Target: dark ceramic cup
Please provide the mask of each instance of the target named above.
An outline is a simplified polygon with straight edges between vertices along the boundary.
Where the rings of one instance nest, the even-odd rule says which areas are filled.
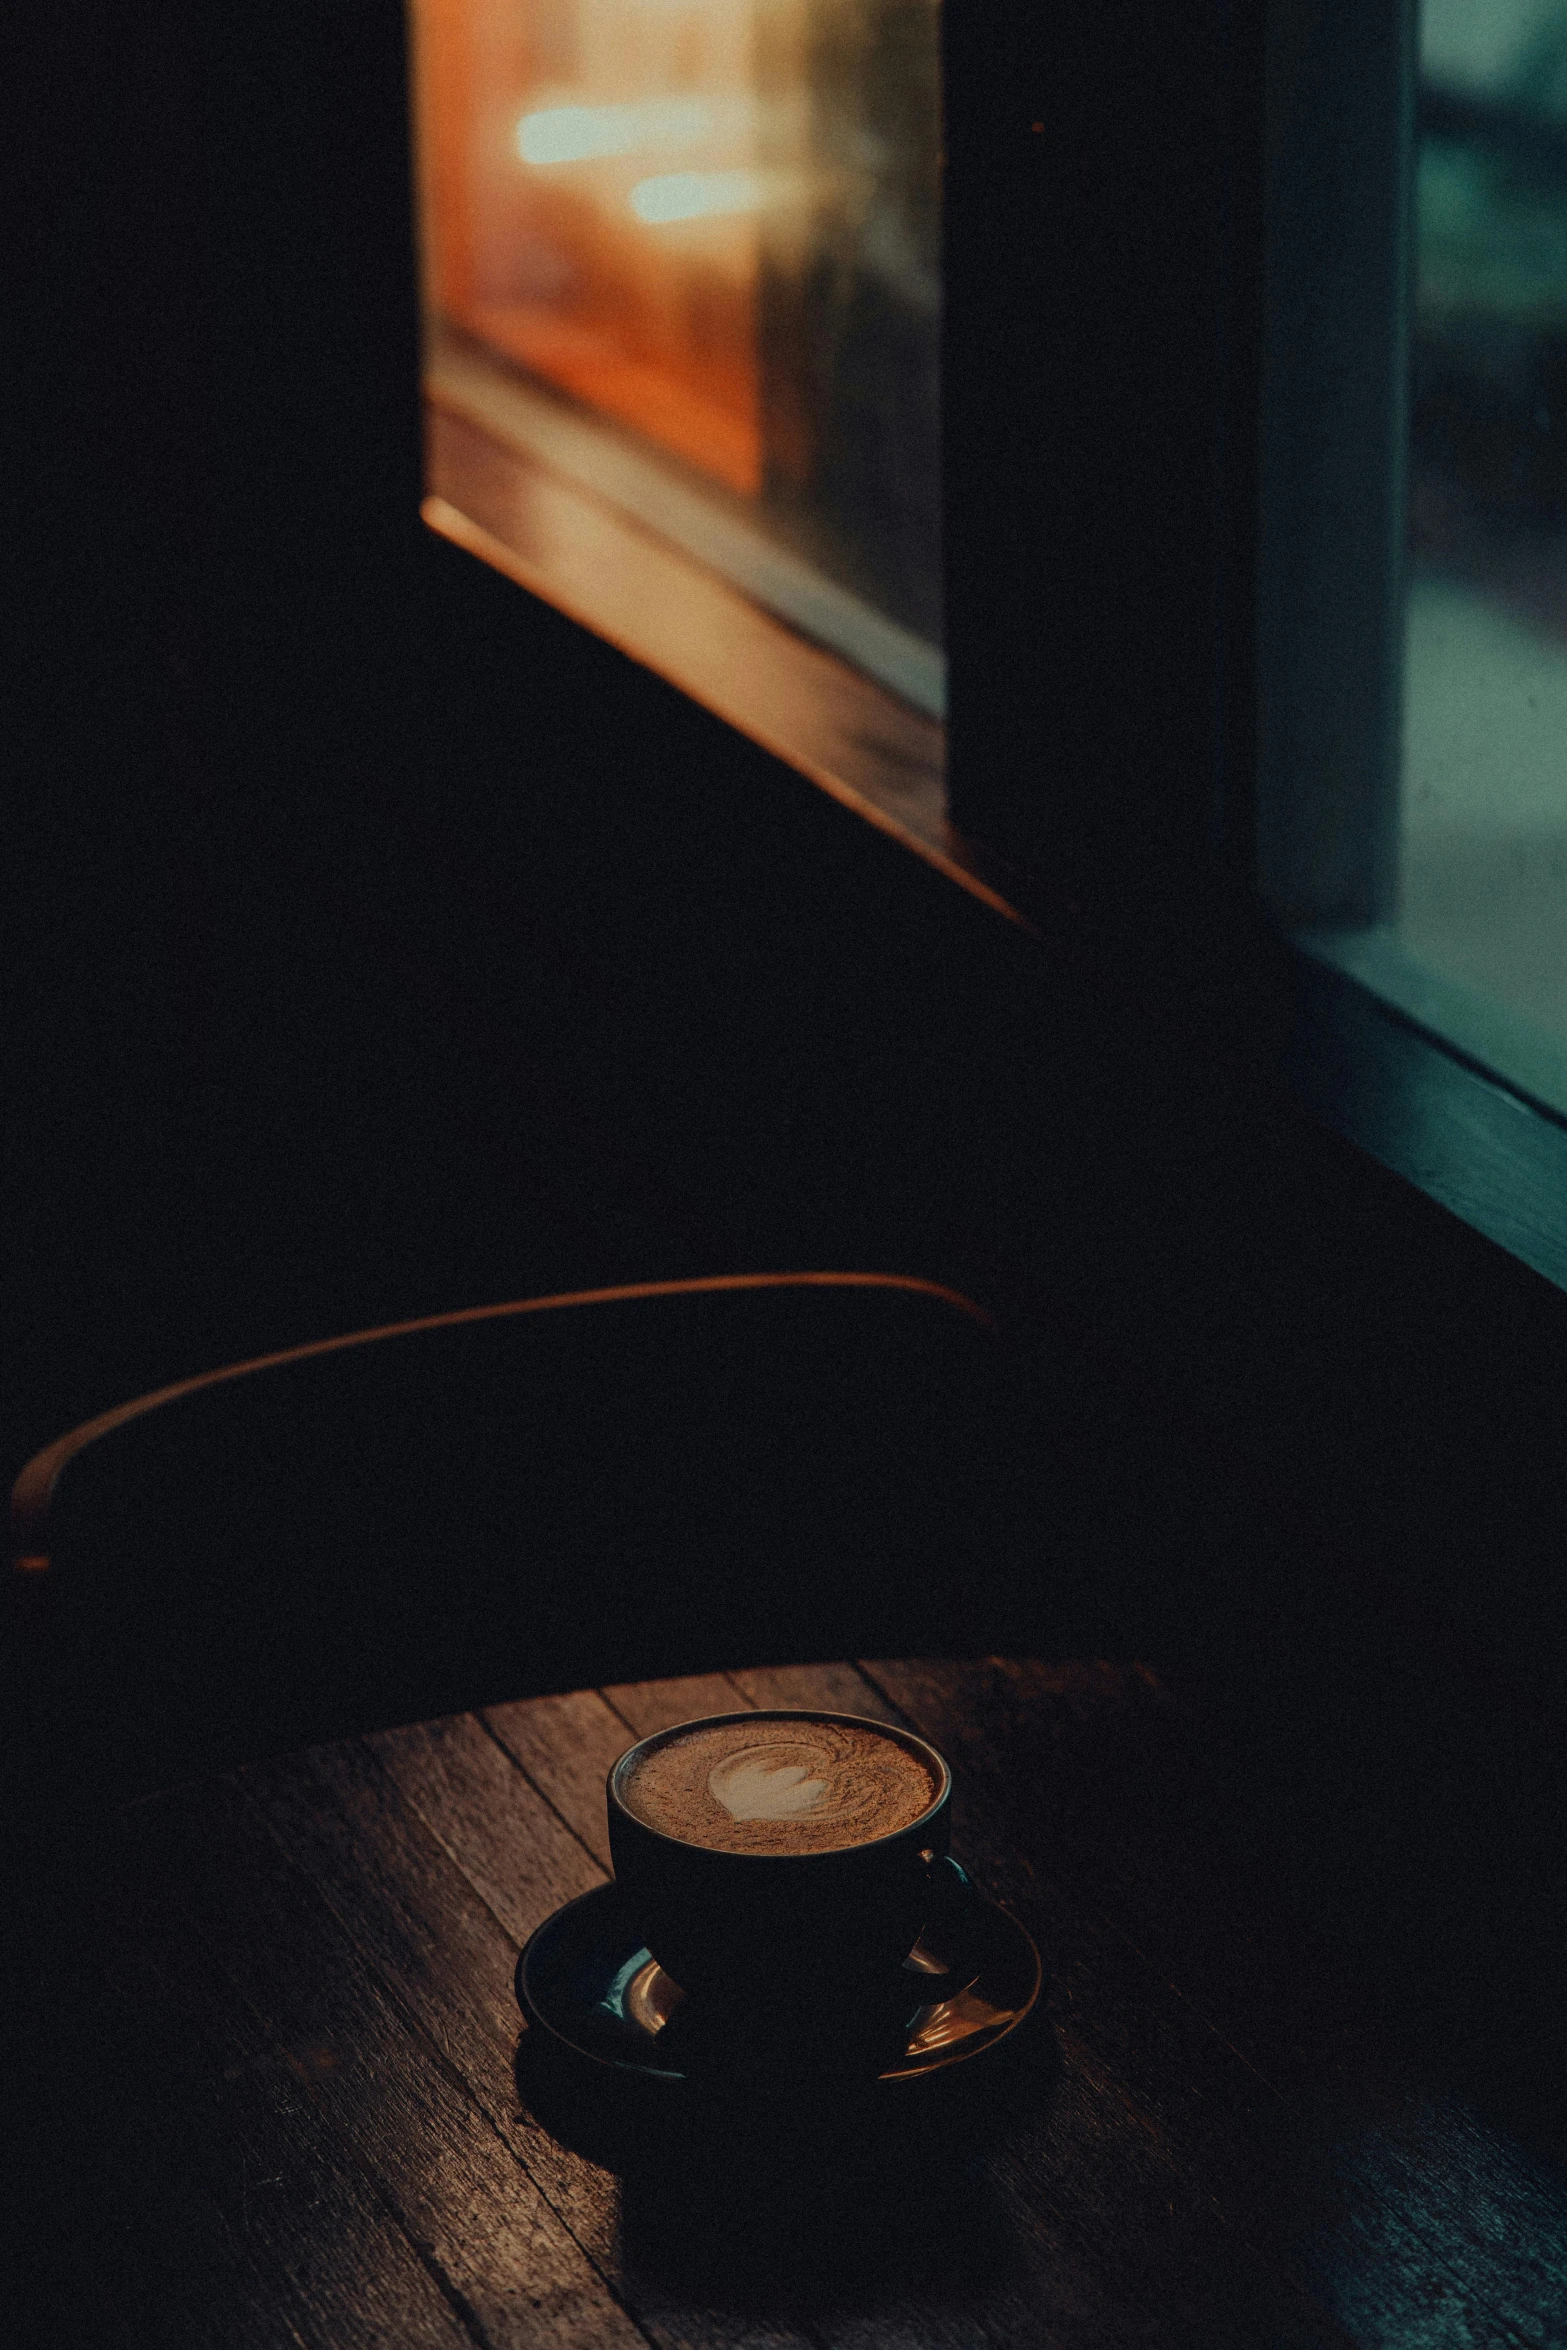
[[[729,1714],[673,1727],[639,1743],[618,1759],[608,1775],[608,1824],[617,1882],[651,1953],[686,1993],[733,2008],[762,2003],[787,2010],[829,1995],[836,2001],[901,1993],[916,2006],[956,1987],[961,1955],[945,1970],[907,1970],[905,1964],[924,1931],[940,1919],[949,1949],[961,1953],[961,1925],[978,1901],[966,1877],[948,1853],[952,1780],[947,1762],[931,1745],[909,1733],[858,1717],[815,1710]],[[650,1751],[699,1729],[732,1722],[784,1735],[810,1722],[836,1723],[890,1740],[919,1758],[938,1790],[928,1809],[893,1832],[835,1849],[786,1853],[725,1850],[683,1840],[640,1817],[624,1800],[627,1784]]]

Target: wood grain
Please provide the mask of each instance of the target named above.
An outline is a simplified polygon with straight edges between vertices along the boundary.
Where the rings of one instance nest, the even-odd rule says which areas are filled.
[[[801,2350],[794,2331],[734,2313],[681,2306],[625,2257],[617,2182],[610,2172],[562,2143],[520,2106],[515,2069],[521,2023],[511,1985],[518,1947],[451,1852],[402,1794],[367,1742],[354,1741],[246,1771],[244,1790],[291,1861],[305,1874],[408,2018],[451,2067],[604,2280],[661,2350]],[[591,1692],[575,1700],[538,1702],[546,1723],[597,1710],[613,1723],[619,1752],[626,1733]],[[581,1891],[606,1873],[583,1859]],[[406,1763],[406,1740],[393,1751]]]
[[[582,1692],[489,1708],[482,1717],[490,1732],[608,1873],[611,1866],[608,1842],[605,1786],[609,1768],[635,1739],[630,1726],[597,1691]]]
[[[102,1983],[104,2243],[138,2243],[146,2256],[125,2310],[156,2311],[159,2343],[631,2346],[686,2350],[1104,2350],[1104,2345],[1291,2350],[1428,2341],[1509,2350],[1567,2340],[1567,2198],[1558,2169],[1499,2130],[1409,2052],[1389,2049],[1368,2006],[1260,1897],[1270,1880],[1220,1828],[1228,1753],[1187,1699],[1140,1666],[972,1658],[768,1668],[520,1702],[282,1758],[136,1806],[121,1822],[122,1876]],[[746,1705],[818,1707],[910,1723],[949,1754],[957,1779],[954,1849],[1038,1938],[1050,1968],[1044,2009],[981,2096],[969,2085],[812,2124],[830,2193],[799,2177],[794,2141],[650,2140],[656,2160],[604,2150],[564,2107],[536,2106],[510,1980],[520,1940],[557,1906],[605,1880],[604,1772],[628,1742],[668,1723]]]
[[[954,1842],[1036,1929],[1053,1970],[1053,2001],[1069,2069],[1098,2073],[1129,2104],[1189,2179],[1201,2174],[1212,2209],[1297,2297],[1312,2296],[1353,2339],[1400,2340],[1432,2306],[1464,2311],[1469,2340],[1548,2341],[1567,2319],[1567,2200],[1530,2157],[1451,2098],[1436,2098],[1380,2039],[1356,1992],[1289,1940],[1263,1906],[1247,1906],[1245,1881],[1224,1881],[1180,1801],[1183,1742],[1167,1692],[1138,1668],[1007,1666],[990,1659],[967,1664],[871,1662],[866,1673],[948,1754],[961,1781]],[[1454,2226],[1464,2176],[1493,2215],[1516,2210],[1521,2224]],[[1420,2134],[1433,2167],[1425,2177],[1397,2151]],[[1053,1802],[1038,1764],[1042,1743],[1055,1754]],[[1006,1699],[1026,1693],[1026,1724]]]
[[[810,1666],[749,1669],[727,1676],[749,1701],[759,1707],[810,1708],[848,1713],[908,1727],[900,1713],[857,1667],[848,1664],[828,1663]]]
[[[636,1684],[622,1684],[604,1688],[602,1694],[638,1740],[675,1724],[712,1715],[742,1711],[750,1701],[735,1681],[722,1673]]]
[[[291,2074],[313,2119],[345,2167],[356,2167],[452,2307],[487,2344],[634,2345],[637,2332],[448,2064],[416,2033],[318,1896],[288,1863],[235,1786],[220,1782],[185,1799],[182,1818],[160,1822],[159,1859],[223,1854],[221,1873],[184,1866],[159,1939],[166,1980],[198,1973],[223,1984],[234,2033],[228,2060],[276,2085]]]
[[[450,1854],[518,1946],[552,1911],[600,1882],[600,1871],[592,1857],[482,1724],[472,1716],[459,1716],[407,1729],[373,1734],[365,1741],[409,1804]]]

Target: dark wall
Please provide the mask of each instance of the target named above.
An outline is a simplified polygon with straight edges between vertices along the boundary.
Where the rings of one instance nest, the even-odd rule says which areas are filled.
[[[963,9],[944,11],[945,175],[944,502],[954,734],[952,801],[960,825],[1048,872],[1071,894],[1146,910],[1185,896],[1224,843],[1245,864],[1260,226],[1262,17],[1260,0],[1202,0],[1177,10],[1141,2],[1125,9],[995,10],[980,37]]]
[[[106,1404],[186,1371],[329,1330],[537,1289],[729,1268],[851,1263],[945,1275],[998,1303],[1040,1346],[1039,1460],[1070,1479],[1084,1539],[1077,1597],[1102,1631],[1210,1632],[1325,1589],[1394,1629],[1421,1612],[1547,1656],[1558,1634],[1557,1293],[1292,1109],[1271,1072],[1292,1016],[1286,982],[1259,942],[1239,934],[1183,995],[1162,965],[1059,928],[1032,942],[633,664],[425,531],[417,519],[417,406],[400,11],[384,0],[319,15],[296,4],[221,23],[168,1],[84,39],[43,15],[26,45],[24,361],[12,401],[24,579],[13,800],[10,1458]],[[1084,747],[1084,798],[1105,779]]]
[[[551,1276],[578,1250],[556,1230],[467,1098],[438,1020],[402,984],[378,926],[403,884],[385,815],[419,712],[418,412],[400,13],[394,6],[225,17],[167,0],[146,10],[23,11],[11,84],[18,101],[15,379],[8,399],[17,657],[10,669],[11,1260],[8,1455],[126,1392],[257,1346]],[[540,1228],[507,1259],[482,1211],[510,1191]]]
[[[320,14],[294,5],[231,22],[167,0],[68,36],[42,19],[21,71],[34,152],[21,177],[37,230],[16,399],[29,588],[16,822],[15,1260],[10,1455],[117,1397],[207,1363],[334,1328],[541,1287],[729,1265],[871,1262],[987,1277],[982,1189],[994,1154],[975,1091],[1024,970],[1018,940],[922,866],[617,654],[428,534],[420,523],[417,368],[401,11],[389,0]]]
[[[10,742],[7,1447],[12,1466],[63,1426],[171,1377],[331,1330],[548,1288],[720,1269],[859,1264],[948,1276],[1003,1310],[1033,1356],[1018,1444],[1041,1523],[1032,1640],[1044,1653],[1142,1653],[1222,1687],[1246,1730],[1242,1776],[1265,1796],[1259,1844],[1302,1861],[1302,1897],[1399,1969],[1430,1959],[1454,2015],[1555,1977],[1556,1910],[1537,1903],[1560,1810],[1564,1343],[1560,1294],[1295,1108],[1276,1075],[1294,1016],[1286,971],[1242,925],[1188,924],[1213,951],[1179,970],[1171,935],[1050,918],[1032,942],[653,678],[420,528],[400,18],[393,1],[204,16],[167,1],[84,28],[36,7],[20,36],[18,371],[7,406],[19,600]],[[1081,805],[1102,815],[1128,778],[1126,711],[1109,767],[1077,711]],[[1211,612],[1210,538],[1158,590]]]

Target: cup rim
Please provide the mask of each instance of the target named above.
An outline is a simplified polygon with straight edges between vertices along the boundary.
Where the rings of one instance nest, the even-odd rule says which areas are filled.
[[[819,1707],[738,1708],[725,1713],[700,1716],[667,1726],[634,1742],[610,1766],[606,1782],[609,1805],[636,1829],[680,1850],[705,1853],[725,1862],[795,1865],[842,1860],[907,1838],[935,1817],[950,1797],[953,1783],[950,1764],[936,1747],[917,1733],[870,1717]],[[620,1780],[632,1757],[694,1729],[715,1727],[732,1722],[790,1721],[795,1719],[833,1722],[866,1729],[917,1749],[937,1768],[939,1790],[925,1810],[899,1827],[858,1843],[795,1853],[741,1852],[684,1838],[657,1827],[632,1810],[621,1793]]]

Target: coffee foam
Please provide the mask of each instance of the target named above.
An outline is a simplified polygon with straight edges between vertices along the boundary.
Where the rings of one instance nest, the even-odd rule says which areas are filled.
[[[621,1784],[622,1799],[633,1814],[660,1832],[710,1849],[751,1853],[794,1853],[847,1848],[895,1832],[917,1820],[937,1799],[941,1782],[918,1754],[874,1728],[801,1714],[698,1725],[652,1748]]]

